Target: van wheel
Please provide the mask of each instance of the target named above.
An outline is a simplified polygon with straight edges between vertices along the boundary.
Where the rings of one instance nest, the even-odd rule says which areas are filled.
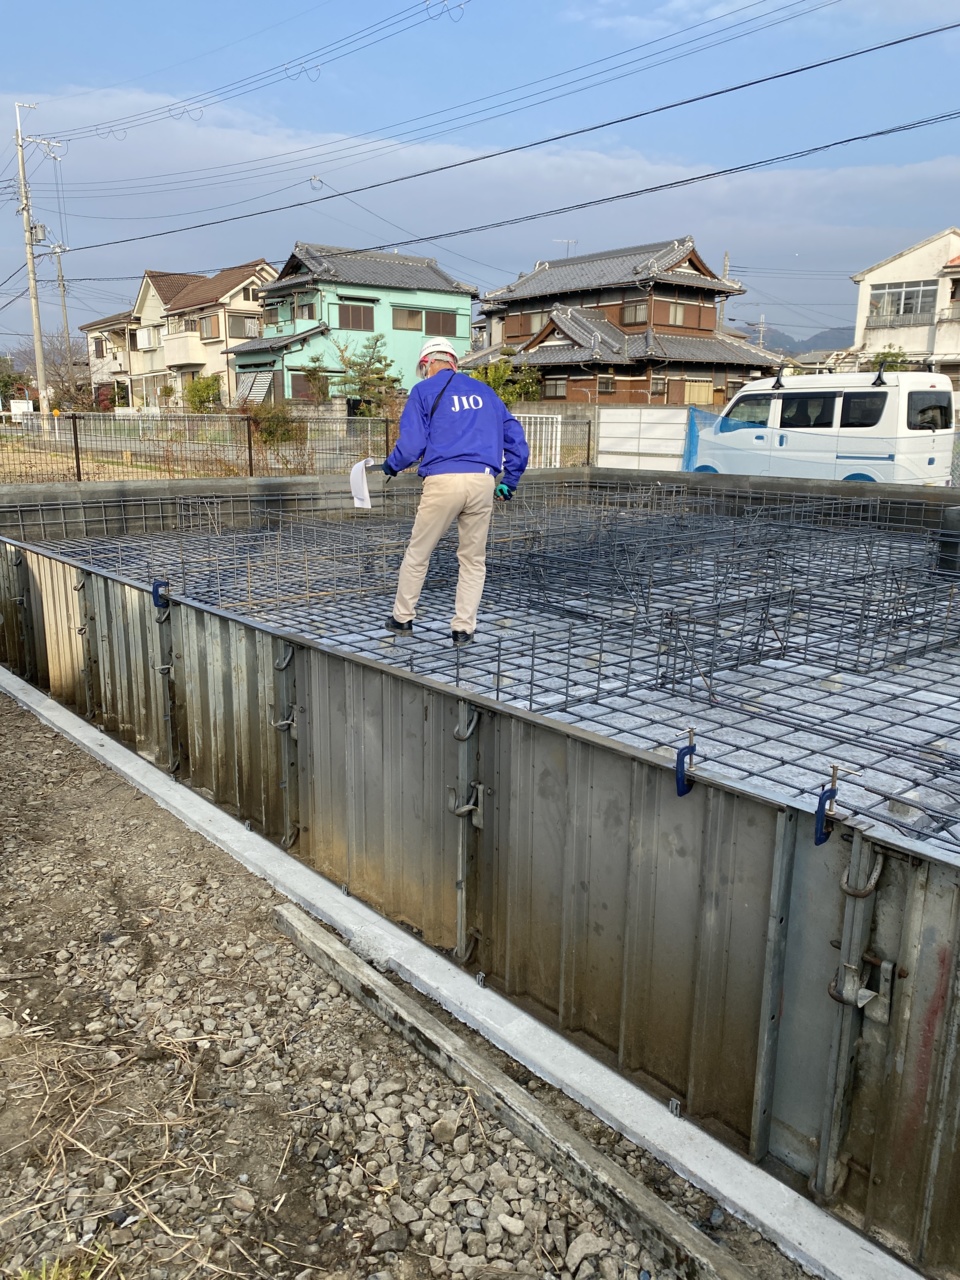
[[[694,473],[702,473],[719,474],[718,470],[712,466],[702,465],[694,469]]]
[[[874,477],[863,473],[854,473],[843,477],[843,482],[868,482],[872,483],[876,482]]]

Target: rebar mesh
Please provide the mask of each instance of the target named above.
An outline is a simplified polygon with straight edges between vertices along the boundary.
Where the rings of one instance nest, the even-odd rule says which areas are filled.
[[[960,840],[960,604],[955,545],[945,557],[944,538],[924,503],[687,488],[683,485],[584,482],[525,484],[524,499],[497,506],[491,532],[487,585],[476,642],[464,650],[451,647],[448,626],[457,572],[455,531],[445,536],[431,561],[414,638],[396,638],[383,630],[414,513],[416,490],[378,491],[371,512],[357,512],[328,495],[293,495],[270,507],[192,497],[161,515],[133,506],[125,536],[54,539],[58,553],[135,581],[166,580],[170,593],[523,707],[647,748],[672,750],[696,727],[698,755],[732,777],[762,780],[796,794],[820,791],[834,762],[862,772],[844,783],[844,804],[888,825],[955,847]]]

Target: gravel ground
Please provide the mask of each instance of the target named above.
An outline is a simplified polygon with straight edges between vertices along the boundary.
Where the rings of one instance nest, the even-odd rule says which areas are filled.
[[[574,1280],[669,1280],[628,1235],[351,998],[278,934],[269,917],[279,895],[0,694],[0,1276],[15,1276],[54,1257],[93,1265],[91,1275],[168,1280],[217,1275],[297,1277],[331,1274],[397,1280],[526,1272]],[[801,1271],[685,1183],[551,1090],[539,1089],[596,1142],[764,1277],[793,1280]]]

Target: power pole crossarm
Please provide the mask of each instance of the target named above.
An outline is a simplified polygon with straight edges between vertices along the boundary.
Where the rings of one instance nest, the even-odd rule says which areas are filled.
[[[34,253],[33,229],[24,153],[24,144],[21,126],[20,113],[21,107],[32,110],[33,104],[16,103],[16,143],[18,162],[20,209],[23,219],[29,293],[31,306],[34,348],[40,412],[45,415],[49,413],[49,395],[47,386]]]

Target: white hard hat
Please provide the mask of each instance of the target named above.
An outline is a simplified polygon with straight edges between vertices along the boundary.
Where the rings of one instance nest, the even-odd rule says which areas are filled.
[[[418,370],[429,363],[431,357],[445,359],[452,363],[455,369],[458,368],[459,358],[456,351],[448,340],[440,337],[428,339],[422,346],[417,364]]]

